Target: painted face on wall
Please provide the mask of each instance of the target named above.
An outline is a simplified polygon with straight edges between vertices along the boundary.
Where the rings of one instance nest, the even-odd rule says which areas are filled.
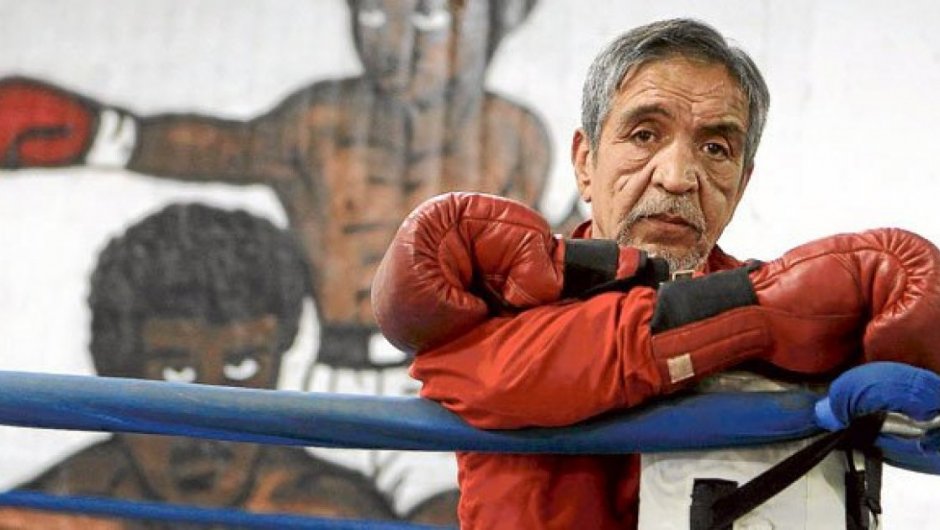
[[[149,319],[142,328],[145,353],[144,377],[148,379],[258,388],[275,388],[278,374],[280,355],[276,352],[277,324],[275,317],[268,315],[259,318],[220,325],[215,325],[191,319]],[[121,439],[129,451],[148,488],[159,497],[168,501],[212,505],[229,505],[241,499],[250,484],[260,447],[253,444],[225,442],[179,437],[132,435],[121,435]]]
[[[748,115],[747,99],[738,84],[723,65],[675,57],[647,63],[627,71],[602,128],[596,151],[592,150],[583,130],[576,131],[572,147],[572,158],[582,198],[591,203],[594,237],[618,240],[622,244],[638,247],[669,260],[674,270],[696,268],[708,254],[729,221],[744,191],[750,172],[744,165],[743,157]]]
[[[487,60],[486,54],[489,35],[489,0],[350,0],[353,31],[357,49],[365,70],[365,74],[375,85],[379,91],[419,101],[426,101],[442,97],[453,82],[474,82],[482,86]]]

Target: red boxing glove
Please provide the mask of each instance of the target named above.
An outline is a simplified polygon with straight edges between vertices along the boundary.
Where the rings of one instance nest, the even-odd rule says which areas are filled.
[[[61,166],[81,163],[93,140],[96,125],[97,105],[73,94],[43,83],[21,78],[7,78],[0,83],[0,167],[11,168],[46,166]]]
[[[617,280],[653,283],[665,278],[668,270],[665,262],[647,258],[641,250],[619,246],[611,240],[567,240],[552,234],[550,226],[537,212],[518,202],[496,196],[474,193],[450,193],[430,199],[414,210],[403,223],[379,266],[373,280],[372,305],[378,325],[388,340],[403,350],[416,351],[447,341],[467,331],[484,320],[495,310],[517,310],[580,295]]]
[[[897,230],[886,230],[868,234],[874,243],[893,250],[891,258],[882,263],[860,262],[865,273],[861,281],[870,280],[869,302],[872,309],[872,317],[865,329],[863,347],[865,361],[895,361],[917,366],[940,374],[940,270],[940,253],[933,244],[915,235]]]
[[[723,369],[747,358],[760,358],[787,370],[804,373],[825,373],[859,361],[896,360],[936,370],[940,368],[940,256],[936,247],[917,235],[897,229],[880,229],[857,234],[845,234],[822,239],[796,248],[779,259],[753,269],[746,277],[741,270],[723,272],[697,279],[665,284],[658,294],[656,313],[651,324],[654,334],[654,353],[672,383]],[[695,354],[695,342],[718,339],[723,330],[705,327],[707,333],[692,332],[698,324],[733,309],[742,323],[747,319],[758,325],[746,332],[765,336],[762,348],[731,354],[733,347]],[[733,331],[725,338],[730,346],[738,339]]]

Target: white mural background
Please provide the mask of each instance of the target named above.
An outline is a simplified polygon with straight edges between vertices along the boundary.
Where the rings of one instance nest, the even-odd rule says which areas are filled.
[[[632,2],[624,0],[542,0],[526,24],[505,39],[490,69],[487,86],[538,111],[550,130],[554,151],[552,178],[541,205],[547,216],[558,219],[576,198],[567,156],[571,132],[578,125],[580,85],[589,62],[602,45],[627,28],[661,18],[694,17],[709,22],[750,52],[766,76],[772,95],[771,113],[750,188],[721,244],[737,257],[771,258],[806,240],[838,232],[890,225],[908,228],[940,243],[937,209],[940,173],[936,144],[940,105],[935,92],[940,85],[940,7],[930,0],[885,3],[871,1],[753,0]],[[0,0],[0,75],[32,75],[135,113],[192,112],[230,119],[259,115],[293,91],[314,81],[359,73],[343,0],[32,0]],[[265,187],[175,183],[128,172],[72,168],[0,172],[0,369],[89,375],[87,280],[99,249],[130,223],[170,202],[193,200],[246,209],[287,226],[281,206]],[[0,488],[12,486],[104,435],[6,428],[0,428]],[[940,478],[890,470],[885,479],[885,529],[932,528],[932,508]],[[299,378],[318,339],[315,325],[307,325],[284,366],[281,388],[301,388]]]

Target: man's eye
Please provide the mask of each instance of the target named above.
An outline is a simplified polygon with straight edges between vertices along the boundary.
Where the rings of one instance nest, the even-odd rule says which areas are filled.
[[[639,144],[647,144],[653,141],[656,135],[651,131],[647,129],[642,129],[634,132],[630,137],[633,142]]]
[[[235,381],[242,381],[247,380],[255,376],[259,371],[260,365],[256,359],[250,357],[246,357],[237,363],[226,363],[223,367],[223,373],[226,378]]]
[[[452,17],[449,11],[444,8],[440,8],[424,12],[418,11],[411,16],[413,25],[420,31],[431,32],[444,30],[450,27]]]
[[[384,12],[376,8],[360,10],[357,15],[357,20],[359,25],[370,28],[376,28],[384,26],[387,22],[387,18]]]
[[[162,369],[161,375],[164,380],[170,382],[191,383],[196,381],[196,371],[194,367],[190,366],[185,366],[177,368],[167,366]]]
[[[710,157],[718,159],[723,159],[730,158],[730,149],[721,143],[713,142],[709,142],[703,145],[704,152]]]

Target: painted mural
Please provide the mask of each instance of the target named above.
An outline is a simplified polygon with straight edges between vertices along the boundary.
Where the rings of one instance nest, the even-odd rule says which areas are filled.
[[[402,395],[416,392],[416,383],[406,376],[407,355],[394,350],[377,335],[368,299],[373,271],[403,217],[426,198],[448,190],[476,190],[508,196],[535,206],[546,185],[550,155],[549,134],[535,111],[485,89],[484,75],[504,36],[524,22],[537,0],[348,0],[349,26],[364,73],[353,77],[319,80],[294,92],[262,114],[242,121],[200,114],[144,114],[84,95],[44,79],[11,74],[0,80],[0,168],[8,170],[77,166],[124,169],[159,178],[202,183],[261,184],[271,189],[289,220],[286,232],[251,214],[195,204],[174,204],[127,227],[101,251],[90,279],[91,354],[97,374],[274,389],[282,355],[295,339],[304,295],[314,302],[320,335],[319,346],[302,379],[307,390]],[[75,453],[21,485],[23,489],[346,517],[454,523],[457,496],[454,476],[430,481],[429,471],[451,457],[382,451],[368,455],[369,466],[344,465],[318,451],[137,435],[117,435]],[[163,528],[152,524],[7,510],[0,514],[0,528]]]
[[[257,388],[275,388],[282,354],[290,347],[297,332],[309,267],[294,236],[247,212],[224,210],[197,204],[172,205],[138,222],[104,248],[91,278],[89,303],[92,314],[91,355],[99,375]],[[168,502],[204,506],[240,506],[249,510],[370,519],[396,518],[387,500],[364,475],[317,458],[298,448],[249,444],[179,437],[120,434],[81,450],[25,484],[20,489],[62,494]],[[107,520],[6,509],[0,511],[0,528],[42,528],[129,529],[178,528],[182,526],[142,522]]]
[[[938,8],[933,0],[910,0],[885,6],[851,0],[767,2],[749,0],[626,2],[622,0],[462,0],[132,0],[0,0],[0,324],[0,369],[70,374],[113,373],[93,360],[92,283],[110,242],[123,240],[170,204],[186,210],[198,202],[237,218],[236,208],[268,220],[293,239],[306,265],[304,298],[293,346],[281,356],[277,388],[410,395],[418,388],[406,375],[407,358],[373,334],[364,295],[372,257],[410,202],[453,186],[487,189],[533,203],[557,226],[577,202],[566,149],[577,124],[582,79],[595,52],[624,29],[663,18],[694,17],[712,24],[752,54],[770,84],[773,103],[753,178],[721,245],[736,256],[771,259],[806,241],[834,233],[900,225],[940,242],[936,211],[935,130],[940,114],[935,91],[940,86]],[[80,483],[96,487],[86,466],[93,447],[105,447],[102,479],[159,501],[172,489],[193,491],[212,486],[243,453],[214,444],[133,450],[124,439],[103,434],[0,427],[0,488]],[[376,451],[297,450],[282,454],[269,453],[307,477],[321,477],[325,490],[359,491],[330,498],[320,513],[360,513],[377,506],[391,519],[445,518],[454,505],[454,464],[450,455]],[[938,478],[886,468],[884,528],[932,528]],[[245,507],[246,498],[320,503],[291,490],[292,476],[268,482],[266,469],[282,469],[263,457],[230,480],[236,493],[193,494],[193,500]],[[30,513],[31,526],[4,511],[0,528],[122,528],[130,522]],[[207,378],[203,369],[175,361],[145,377],[179,380]],[[249,311],[208,323],[209,336],[220,337],[259,316]],[[236,356],[215,370],[216,382],[263,368]],[[209,348],[199,324],[186,345],[168,345],[168,349]],[[272,387],[268,380],[255,379],[244,384]],[[145,452],[153,454],[148,465],[136,461]],[[159,479],[158,464],[172,471]]]

